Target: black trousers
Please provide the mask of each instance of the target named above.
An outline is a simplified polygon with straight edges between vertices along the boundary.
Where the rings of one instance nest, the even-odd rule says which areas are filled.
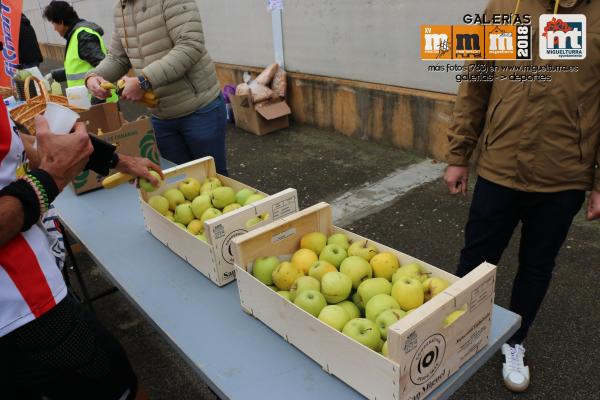
[[[585,191],[574,190],[552,193],[538,193],[524,192],[504,187],[479,177],[476,184],[465,232],[465,246],[461,252],[457,274],[460,278],[485,261],[496,265],[509,242],[518,223],[522,222],[521,237],[519,251],[519,267],[513,284],[510,310],[522,316],[522,326],[508,342],[512,344],[523,342],[535,318],[550,284],[557,254],[565,240],[574,217],[580,209],[585,198]]]

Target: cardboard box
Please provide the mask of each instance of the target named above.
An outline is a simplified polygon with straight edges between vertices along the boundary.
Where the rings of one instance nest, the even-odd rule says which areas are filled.
[[[163,171],[166,179],[158,190],[149,193],[140,189],[140,201],[146,230],[200,272],[219,286],[223,286],[235,279],[231,242],[233,238],[271,222],[293,214],[299,210],[297,193],[295,189],[288,189],[270,196],[238,181],[218,174],[212,157],[206,157]],[[152,208],[147,202],[150,197],[171,188],[176,188],[180,182],[187,177],[193,177],[202,182],[207,178],[217,176],[224,185],[233,188],[236,192],[243,188],[249,188],[266,196],[264,199],[205,222],[204,229],[207,242],[203,242],[188,232],[183,230]]]
[[[160,159],[153,128],[149,118],[145,117],[132,122],[127,122],[119,111],[116,103],[104,103],[92,107],[87,111],[80,113],[80,120],[86,122],[89,133],[98,134],[100,128],[102,132],[100,138],[117,146],[117,152],[127,155],[146,157],[158,164]],[[105,177],[92,171],[84,171],[73,180],[72,184],[76,194],[82,194],[102,187],[102,181]],[[116,173],[112,169],[109,174]]]
[[[309,314],[264,285],[251,274],[253,261],[259,257],[274,255],[286,260],[299,246],[301,236],[317,230],[325,234],[343,233],[353,240],[365,239],[333,225],[331,207],[325,203],[321,203],[234,239],[233,247],[238,288],[242,308],[265,324],[323,367],[325,371],[336,376],[369,399],[419,400],[425,398],[477,352],[488,344],[495,289],[496,267],[485,262],[462,279],[447,272],[393,249],[372,241],[380,252],[391,252],[397,256],[401,264],[419,262],[425,271],[449,281],[451,286],[391,326],[388,331],[389,359],[362,345]],[[444,320],[452,312],[459,309],[467,310],[454,323],[444,328]]]
[[[291,114],[291,110],[285,101],[271,102],[264,102],[253,105],[251,95],[231,95],[229,96],[233,110],[236,126],[240,128],[260,136],[289,126],[289,120],[288,116]]]

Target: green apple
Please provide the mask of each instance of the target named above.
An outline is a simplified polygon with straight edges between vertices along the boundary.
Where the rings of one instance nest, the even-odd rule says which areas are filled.
[[[187,230],[193,235],[197,235],[203,232],[204,231],[204,227],[203,222],[197,219],[193,219],[193,220],[189,222],[187,226]]]
[[[289,291],[291,296],[291,300],[294,301],[298,294],[305,290],[313,290],[320,291],[321,286],[319,281],[313,277],[307,276],[301,276],[293,283]]]
[[[350,244],[348,238],[345,234],[341,233],[337,233],[332,235],[327,239],[327,245],[332,244],[336,244],[344,248],[344,251],[348,249]]]
[[[275,292],[279,291],[278,290],[278,288],[274,285],[268,285],[267,287]]]
[[[201,194],[193,199],[191,204],[193,213],[196,218],[201,218],[202,214],[207,210],[213,206],[211,200],[210,195],[206,194]]]
[[[326,261],[338,268],[344,259],[347,258],[347,254],[344,248],[337,244],[327,244],[321,251],[319,255],[319,260]]]
[[[401,276],[393,285],[391,294],[403,310],[407,311],[418,307],[424,303],[424,294],[422,284],[419,279],[409,277],[405,276]]]
[[[183,194],[187,200],[191,201],[200,194],[201,186],[200,182],[196,179],[192,177],[188,177],[179,183],[178,188]]]
[[[375,277],[381,277],[391,281],[393,274],[400,266],[397,256],[391,253],[387,252],[381,252],[383,253],[376,254],[370,261],[373,271]]]
[[[186,200],[182,203],[180,204],[190,204],[191,206],[191,201],[187,200]]]
[[[423,289],[424,293],[424,300],[427,301],[434,297],[445,290],[449,285],[447,281],[438,277],[432,277],[425,280],[422,284]]]
[[[342,333],[348,336],[356,341],[373,350],[378,351],[382,344],[382,340],[378,329],[374,322],[364,318],[356,318],[349,321],[343,328]]]
[[[298,294],[294,300],[294,304],[315,317],[318,317],[323,308],[327,307],[327,303],[323,295],[319,291],[308,289],[310,290],[305,290]]]
[[[182,192],[175,188],[171,188],[162,193],[162,197],[163,195],[169,202],[169,208],[174,211],[177,205],[182,204],[185,200],[185,198]]]
[[[166,215],[169,210],[169,202],[167,198],[166,198],[162,196],[156,195],[149,198],[148,203],[150,206],[162,215]]]
[[[396,322],[405,316],[406,316],[406,312],[400,309],[389,309],[384,311],[379,314],[375,321],[380,331],[382,337],[385,341],[387,338],[388,328]]]
[[[318,316],[318,319],[335,329],[341,332],[343,328],[350,319],[348,313],[341,307],[337,305],[328,305],[324,308],[323,308]]]
[[[365,306],[362,302],[362,300],[359,295],[358,292],[355,292],[351,297],[353,304],[355,304],[359,310],[362,316],[365,312]]]
[[[458,309],[460,310],[456,310],[451,313],[444,319],[443,323],[443,327],[445,328],[449,326],[455,322],[458,318],[466,312],[466,310],[464,309]]]
[[[195,235],[196,238],[204,242],[208,242],[207,241],[206,237],[204,233],[200,233],[200,234]]]
[[[333,304],[339,303],[347,299],[351,292],[352,288],[352,281],[348,276],[340,272],[334,271],[336,272],[329,272],[324,275],[321,280],[321,291],[328,303]]]
[[[253,264],[252,271],[252,275],[267,286],[273,285],[272,274],[275,269],[280,263],[279,259],[275,256],[270,256],[268,257],[262,257],[255,260]]]
[[[174,215],[173,211],[169,210],[168,210],[164,216],[166,217],[164,218],[166,218],[172,222],[174,222]]]
[[[318,260],[317,254],[311,250],[302,248],[293,253],[292,257],[290,261],[295,267],[303,271],[303,274],[307,275],[309,271],[311,265]]]
[[[340,272],[344,273],[350,277],[352,281],[354,290],[357,289],[361,282],[372,277],[372,268],[368,261],[361,257],[357,256],[350,256],[343,260],[340,266]]]
[[[222,215],[222,213],[220,210],[213,208],[209,208],[202,214],[201,218],[200,218],[202,222],[204,222],[211,219]]]
[[[192,211],[191,205],[187,204],[179,204],[175,210],[174,217],[175,221],[187,226],[194,218],[194,215]]]
[[[175,225],[184,230],[187,231],[187,227],[183,224],[178,222],[174,222]]]
[[[366,240],[357,240],[350,245],[348,249],[348,255],[353,256],[357,256],[369,261],[376,255],[378,251],[376,246],[370,243]]]
[[[213,206],[218,209],[222,209],[231,204],[235,203],[235,192],[231,187],[222,186],[214,189],[211,193],[211,198]]]
[[[381,354],[386,357],[390,357],[389,356],[388,344],[387,339],[383,344],[381,351]]]
[[[302,271],[291,264],[291,262],[285,261],[279,264],[273,271],[272,276],[272,281],[280,290],[284,290],[289,291],[296,279],[304,275]]]
[[[386,294],[380,294],[375,296],[369,300],[365,307],[365,314],[366,318],[374,322],[379,315],[384,311],[390,309],[399,309],[401,308],[397,301],[391,296]]]
[[[261,194],[257,193],[255,193],[247,198],[245,203],[244,204],[244,205],[248,205],[259,201],[265,198],[265,196]]]
[[[240,204],[236,203],[232,203],[223,208],[223,214],[231,212],[242,207]]]
[[[309,276],[311,276],[321,281],[323,276],[328,272],[337,272],[336,267],[329,263],[325,261],[315,261],[310,267],[308,272]]]
[[[201,193],[209,193],[214,189],[218,187],[221,187],[222,185],[221,181],[218,178],[214,177],[210,177],[212,178],[207,178],[203,183],[201,187]]]
[[[309,249],[313,251],[318,255],[320,254],[323,249],[326,245],[327,238],[323,233],[319,232],[312,232],[302,236],[300,243],[300,247],[303,248]]]
[[[235,199],[236,203],[237,203],[243,206],[248,198],[252,195],[255,194],[255,191],[251,189],[247,188],[241,188],[236,194]]]
[[[245,225],[249,229],[258,224],[268,219],[269,214],[268,213],[264,213],[260,215],[252,218],[247,221]]]
[[[391,294],[392,285],[387,279],[383,278],[372,278],[361,282],[357,290],[358,293],[361,298],[363,304],[367,304],[372,297],[379,294]]]
[[[408,263],[410,264],[405,264],[399,267],[394,273],[392,277],[392,283],[396,282],[400,276],[405,276],[414,278],[421,279],[422,274],[422,268],[420,264],[416,263]]]
[[[282,297],[289,301],[291,301],[291,298],[290,293],[291,292],[287,291],[280,290],[276,292]]]
[[[149,181],[143,178],[139,179],[139,184],[140,188],[147,192],[151,192],[157,189],[158,187],[154,187]],[[159,186],[162,184],[162,179],[159,173],[151,169],[150,174],[160,181],[159,182]]]
[[[336,304],[338,306],[342,307],[347,312],[350,317],[351,318],[349,319],[360,318],[361,314],[360,310],[359,310],[358,306],[351,301],[347,300],[344,301]]]

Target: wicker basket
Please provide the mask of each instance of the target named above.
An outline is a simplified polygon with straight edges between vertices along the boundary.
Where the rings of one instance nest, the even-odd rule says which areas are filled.
[[[24,86],[25,88],[25,92],[26,102],[10,111],[11,118],[18,124],[19,124],[26,128],[31,135],[35,135],[35,126],[34,119],[36,115],[42,115],[45,111],[47,102],[53,102],[65,106],[78,113],[85,111],[85,110],[69,105],[67,97],[49,94],[43,83],[37,78],[30,76],[26,78]],[[29,83],[32,79],[33,80],[42,94],[34,97],[30,97]]]
[[[0,87],[0,96],[4,99],[6,99],[12,96],[14,96],[14,91],[12,87]]]

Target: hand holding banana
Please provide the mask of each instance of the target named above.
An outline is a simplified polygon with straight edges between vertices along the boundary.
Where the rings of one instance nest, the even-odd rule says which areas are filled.
[[[143,105],[150,108],[154,108],[158,106],[159,101],[155,94],[153,90],[148,90],[150,91],[145,91],[143,97],[138,101]],[[118,81],[116,86],[110,82],[101,82],[100,87],[106,90],[116,90],[118,95],[121,96],[126,86],[126,80],[122,79]]]

